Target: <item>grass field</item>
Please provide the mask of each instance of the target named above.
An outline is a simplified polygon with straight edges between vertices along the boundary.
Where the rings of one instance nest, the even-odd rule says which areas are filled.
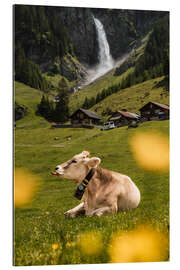
[[[91,130],[79,129],[52,129],[48,127],[41,127],[33,129],[17,127],[15,133],[15,167],[25,168],[29,171],[41,177],[42,181],[40,189],[31,203],[24,208],[17,208],[15,212],[15,236],[14,240],[15,244],[15,265],[33,265],[56,264],[100,263],[109,262],[109,256],[107,253],[107,248],[112,234],[120,229],[128,231],[134,228],[139,224],[145,223],[152,224],[156,229],[167,233],[169,221],[168,212],[169,195],[168,182],[168,174],[157,174],[149,173],[138,167],[132,155],[128,141],[129,136],[136,132],[134,129],[128,130],[121,128],[105,132],[95,129]],[[100,218],[96,217],[79,217],[73,220],[64,218],[63,212],[75,206],[78,202],[73,196],[75,188],[74,184],[67,180],[60,180],[50,175],[50,171],[58,164],[70,158],[75,154],[80,152],[86,150],[90,151],[92,156],[97,156],[101,158],[103,167],[129,175],[134,181],[140,189],[142,198],[139,207],[132,211],[115,215],[105,216]],[[86,231],[98,231],[103,235],[104,251],[98,255],[90,256],[84,256],[76,243],[79,234]],[[139,130],[159,130],[163,133],[168,134],[168,121],[159,122],[143,123]],[[56,250],[52,249],[52,244],[58,244],[60,248]],[[67,136],[72,136],[71,141],[67,141]],[[59,141],[54,140],[55,137],[59,137]]]
[[[59,128],[55,129],[51,128],[49,123],[42,118],[35,115],[36,106],[39,101],[41,96],[41,92],[35,89],[29,88],[22,84],[16,83],[16,91],[15,96],[17,101],[29,107],[29,113],[24,119],[17,121],[15,132],[15,168],[22,168],[41,178],[40,186],[36,194],[28,204],[21,208],[15,208],[14,223],[15,227],[14,234],[14,264],[18,266],[27,265],[44,265],[94,263],[105,263],[110,262],[110,255],[108,251],[112,236],[118,231],[129,232],[141,224],[150,224],[156,231],[168,234],[169,228],[169,177],[168,173],[158,173],[148,172],[137,165],[136,161],[131,151],[129,141],[137,132],[152,131],[157,131],[164,135],[168,135],[169,131],[169,121],[158,121],[144,122],[136,129],[128,129],[124,127],[103,132],[96,128],[92,129],[70,128],[63,129]],[[108,169],[117,171],[129,175],[139,188],[141,193],[141,202],[138,208],[128,212],[123,212],[113,215],[98,217],[79,217],[75,219],[66,219],[63,213],[78,204],[78,200],[72,196],[76,187],[71,181],[64,179],[60,180],[49,173],[59,164],[84,150],[88,150],[92,156],[100,157],[102,161],[101,166]],[[98,252],[92,255],[85,254],[79,242],[80,236],[84,233],[89,233],[95,232],[101,235],[101,240],[103,244]],[[168,255],[163,259],[168,260]]]

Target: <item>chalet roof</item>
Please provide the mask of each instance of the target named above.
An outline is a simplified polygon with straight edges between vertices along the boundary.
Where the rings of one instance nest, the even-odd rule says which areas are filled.
[[[74,112],[70,117],[71,117],[75,114],[80,110],[81,111],[89,117],[95,119],[101,120],[103,118],[99,116],[99,115],[92,111],[86,110],[82,108],[80,108]]]
[[[149,104],[150,104],[150,103],[155,105],[161,108],[169,110],[169,106],[164,104],[162,104],[152,101],[149,102],[139,109],[140,111],[142,109]]]
[[[122,116],[120,114],[119,116],[111,117],[109,120],[111,121],[112,119],[112,121],[120,119]]]
[[[119,111],[118,109],[118,111],[112,115],[113,116],[108,120],[112,121],[110,120],[117,120],[121,118],[123,116],[127,118],[136,119],[138,119],[140,116],[138,114],[125,111]],[[113,117],[114,114],[116,115],[114,116]],[[119,115],[116,114],[118,114],[119,112]]]
[[[118,111],[119,113],[125,117],[130,118],[137,119],[139,116],[133,113],[125,111]]]

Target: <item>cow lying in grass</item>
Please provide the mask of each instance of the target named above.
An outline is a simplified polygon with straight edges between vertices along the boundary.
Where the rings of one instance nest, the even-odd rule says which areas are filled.
[[[84,179],[86,179],[87,175],[91,177],[89,180],[84,193],[83,201],[79,205],[72,209],[64,213],[67,217],[74,217],[83,212],[87,216],[101,216],[108,213],[116,213],[119,211],[124,211],[132,209],[137,207],[140,201],[140,192],[136,186],[128,176],[112,171],[107,170],[99,167],[101,160],[97,157],[89,157],[89,152],[85,151],[81,153],[76,155],[71,159],[55,168],[55,172],[50,173],[61,178],[65,178],[73,180],[77,185],[81,184]]]

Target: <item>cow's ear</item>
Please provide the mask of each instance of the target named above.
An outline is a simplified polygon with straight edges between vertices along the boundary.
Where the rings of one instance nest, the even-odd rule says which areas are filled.
[[[94,167],[96,167],[100,164],[101,160],[101,159],[97,157],[93,157],[89,159],[91,160],[88,161],[88,165],[93,168]]]
[[[84,157],[87,157],[91,154],[87,151],[83,151],[82,153]]]

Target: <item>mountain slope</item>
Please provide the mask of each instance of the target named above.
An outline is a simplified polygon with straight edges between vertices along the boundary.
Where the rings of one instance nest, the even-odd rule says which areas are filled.
[[[169,92],[164,89],[163,85],[164,77],[159,77],[133,86],[122,90],[109,96],[91,108],[91,110],[96,111],[100,115],[107,119],[111,113],[119,109],[126,109],[132,112],[139,113],[139,109],[146,103],[150,101],[155,101],[160,103],[169,104]],[[37,106],[40,102],[42,94],[42,92],[38,90],[31,88],[28,86],[18,82],[15,82],[15,98],[18,103],[24,105],[28,107],[28,114],[22,119],[17,122],[17,126],[22,125],[25,127],[34,126],[45,125],[45,126],[49,125],[47,121],[43,118],[36,115]],[[71,113],[73,104],[71,99],[69,107]],[[77,96],[77,103],[79,99],[80,100]],[[104,81],[100,82],[98,83],[104,83]]]
[[[95,99],[97,94],[102,92],[103,89],[107,89],[107,88],[120,83],[127,77],[129,73],[133,72],[133,69],[135,68],[130,68],[120,76],[114,76],[114,70],[111,71],[98,79],[85,87],[79,91],[78,91],[70,96],[70,111],[72,112],[76,110],[77,108],[82,106],[84,101],[87,96],[89,99],[94,97]]]
[[[165,75],[166,76],[164,86],[169,91],[169,16],[167,15],[162,18],[156,23],[151,31],[139,41],[139,47],[133,49],[131,53],[125,59],[115,70],[110,72],[93,83],[85,87],[80,91],[71,96],[71,111],[75,110],[78,107],[82,106],[86,109],[88,109],[106,97],[116,92],[129,87],[136,84]]]
[[[126,109],[131,112],[138,113],[139,113],[139,108],[140,108],[148,102],[150,101],[154,101],[165,104],[169,104],[169,92],[165,90],[164,90],[163,86],[159,86],[163,83],[164,77],[160,77],[158,78],[152,79],[125,89],[123,89],[116,93],[109,96],[99,103],[92,107],[92,110],[96,111],[97,113],[106,117],[107,117],[113,112],[119,109],[119,110]]]
[[[21,126],[24,128],[33,128],[41,126],[47,126],[49,125],[47,121],[43,118],[39,116],[36,115],[37,106],[40,102],[42,94],[42,91],[32,88],[24,84],[19,82],[15,82],[14,85],[14,98],[18,104],[26,106],[28,111],[27,114],[23,119],[16,121],[16,125],[17,127]]]

